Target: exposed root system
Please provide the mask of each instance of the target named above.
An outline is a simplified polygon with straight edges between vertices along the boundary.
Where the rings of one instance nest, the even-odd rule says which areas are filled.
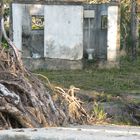
[[[90,118],[82,106],[82,102],[78,99],[77,100],[75,93],[80,90],[72,86],[68,89],[63,89],[59,87],[55,87],[51,85],[48,79],[42,75],[38,74],[34,74],[27,70],[23,65],[21,59],[16,57],[13,54],[13,50],[5,49],[1,45],[0,50],[0,126],[2,129],[11,128],[17,128],[21,127],[27,128],[42,127],[57,126],[66,125],[71,123],[75,123],[80,124],[86,123],[86,124],[90,122]]]

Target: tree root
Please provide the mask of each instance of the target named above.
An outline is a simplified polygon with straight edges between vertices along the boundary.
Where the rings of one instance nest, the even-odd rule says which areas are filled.
[[[39,74],[34,74],[29,71],[24,67],[20,54],[18,50],[11,40],[7,36],[4,28],[3,19],[2,22],[2,26],[3,34],[9,45],[11,49],[6,49],[0,46],[0,129],[17,128],[17,127],[26,128],[42,127],[57,126],[68,125],[66,124],[74,123],[81,124],[90,122],[90,117],[82,106],[82,102],[78,99],[77,100],[75,93],[80,90],[72,86],[68,89],[64,89],[57,87],[52,86],[47,77]],[[42,78],[46,80],[46,81],[40,79]]]

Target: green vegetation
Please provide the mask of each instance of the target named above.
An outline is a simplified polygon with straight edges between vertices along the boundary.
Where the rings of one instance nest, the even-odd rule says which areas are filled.
[[[40,73],[48,77],[51,82],[51,83],[64,87],[68,87],[71,85],[73,85],[82,89],[87,90],[91,90],[104,91],[109,93],[112,94],[117,93],[115,94],[124,93],[131,93],[135,92],[136,93],[140,93],[140,57],[137,61],[133,62],[131,62],[126,59],[122,59],[121,61],[121,65],[120,69],[106,69],[90,68],[82,70],[73,70],[75,71],[70,70],[66,71],[66,70],[57,71],[53,71],[41,70],[35,72]]]
[[[37,16],[33,15],[32,18],[32,30],[43,30],[44,28],[44,17],[42,16]]]
[[[121,52],[122,56],[130,56],[132,60],[136,58],[137,56],[137,54],[140,50],[140,26],[139,21],[140,15],[138,11],[140,5],[139,1],[135,0],[134,1],[130,0],[121,0],[120,3],[120,15],[121,13],[120,22],[120,34]],[[136,34],[135,35],[134,37],[132,33]]]
[[[107,117],[107,113],[105,113],[104,108],[96,102],[95,102],[93,106],[93,110],[92,113],[96,121],[106,121]]]

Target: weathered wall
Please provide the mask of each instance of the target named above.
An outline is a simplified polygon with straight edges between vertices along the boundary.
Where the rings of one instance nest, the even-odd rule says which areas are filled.
[[[33,56],[33,54],[39,54],[40,56],[44,57],[44,56],[49,58],[60,58],[60,59],[79,60],[79,59],[82,59],[83,56],[83,7],[82,6],[51,6],[51,5],[44,6],[44,5],[39,5],[40,4],[32,5],[32,4],[23,4],[20,6],[20,8],[18,6],[19,4],[13,4],[15,7],[13,7],[13,21],[16,21],[16,17],[19,17],[19,15],[16,15],[18,11],[17,9],[19,8],[24,14],[20,16],[21,19],[23,20],[17,22],[18,23],[20,22],[20,24],[18,26],[20,29],[16,28],[15,32],[14,32],[14,41],[16,45],[23,51],[23,57],[32,57]],[[46,26],[45,26],[45,35],[43,29],[42,31],[34,31],[31,29],[31,15],[43,15],[45,19],[46,24],[45,22]],[[15,23],[13,27],[14,30],[17,25],[16,22]],[[45,14],[44,14],[44,7],[45,7]],[[19,33],[22,34],[22,38],[21,35],[19,35]],[[16,10],[17,12],[14,12],[14,10]],[[58,13],[60,13],[59,15]],[[54,23],[53,25],[52,23]],[[43,36],[45,37],[43,38]],[[19,40],[19,38],[21,39]]]
[[[60,5],[52,5],[30,4],[16,4],[14,2],[12,6],[13,10],[13,36],[14,42],[19,49],[23,51],[23,57],[32,57],[34,53],[42,57],[57,59],[75,60],[79,60],[83,58],[83,53],[87,55],[86,48],[95,48],[95,57],[100,60],[116,61],[118,56],[119,48],[117,44],[119,41],[118,36],[118,23],[119,19],[118,12],[119,10],[118,5],[114,4],[88,5],[89,4],[81,5],[72,5],[68,4]],[[40,15],[44,16],[45,20],[45,29],[41,31],[33,31],[31,28],[31,15]],[[84,10],[94,10],[95,13],[94,18],[91,19],[90,26],[87,18],[84,18]],[[108,27],[105,29],[101,29],[101,19],[102,15],[108,15]],[[89,28],[90,30],[90,39],[89,36]]]
[[[44,30],[40,31],[32,31],[31,36],[31,41],[30,45],[31,43],[31,47],[32,57],[33,55],[34,54],[38,54],[40,56],[44,57]]]
[[[56,70],[70,70],[83,69],[83,62],[80,60],[67,60],[61,59],[41,58],[37,58],[39,59],[33,58],[24,58],[23,60],[25,65],[28,66],[28,69],[33,70],[41,69]]]
[[[58,4],[67,4],[65,5],[70,4],[74,4],[72,5],[81,4],[88,1],[86,0],[13,0],[14,3],[21,3],[26,4],[24,3],[29,4],[41,4],[39,3],[44,4],[51,4],[49,5],[55,4],[53,5]]]
[[[22,10],[24,14],[22,16],[22,40],[23,38],[22,43],[23,58],[24,57],[33,57],[35,53],[36,54],[39,56],[44,57],[44,30],[32,30],[31,20],[31,16],[34,15],[39,15],[44,16],[44,6],[39,4],[34,5],[32,4],[22,4]]]
[[[82,59],[83,55],[83,7],[81,6],[70,6],[58,5],[60,6],[54,5],[46,5],[45,8],[45,31],[44,44],[45,50],[44,55],[45,57],[54,58],[64,59],[73,60],[77,60]]]
[[[88,24],[89,24],[87,19],[85,17],[84,22],[84,54],[86,54],[86,48],[91,47],[89,48],[94,48],[95,52],[95,57],[98,59],[106,59],[107,55],[107,29],[101,29],[101,16],[103,15],[107,15],[107,12],[108,4],[102,4],[100,5],[84,5],[84,9],[87,10],[94,10],[95,12],[95,16],[92,20],[90,24],[90,40],[89,37],[89,29]]]

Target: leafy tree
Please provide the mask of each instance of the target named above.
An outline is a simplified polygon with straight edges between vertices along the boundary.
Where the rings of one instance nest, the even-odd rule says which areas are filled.
[[[120,6],[121,12],[121,17],[120,21],[121,25],[120,24],[121,30],[121,48],[123,52],[124,53],[128,53],[129,51],[130,37],[130,0],[121,0],[121,6],[120,4],[121,8]]]
[[[138,24],[137,20],[138,16],[136,12],[137,0],[121,0],[120,3],[121,17],[120,21],[121,33],[121,51],[123,55],[127,55],[132,56],[130,57],[134,60],[136,57],[137,53],[138,41],[137,43],[138,39]]]

